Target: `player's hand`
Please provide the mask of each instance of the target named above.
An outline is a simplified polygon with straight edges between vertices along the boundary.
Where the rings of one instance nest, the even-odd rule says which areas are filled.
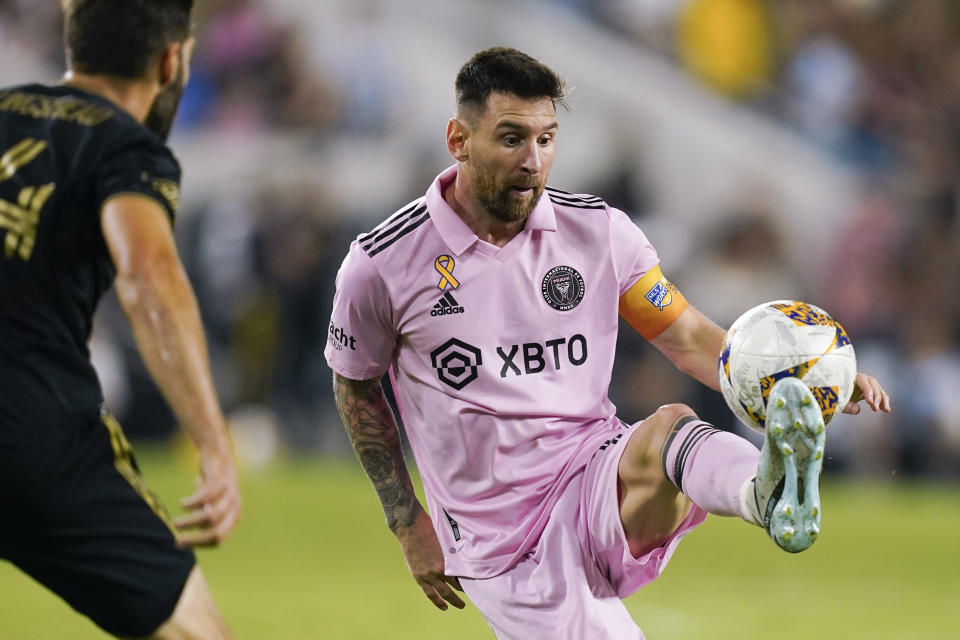
[[[844,407],[843,412],[856,415],[862,410],[858,402],[863,401],[875,412],[880,411],[891,413],[890,397],[875,378],[862,373],[857,373],[855,381],[855,386],[849,403]]]
[[[426,512],[421,511],[412,525],[396,531],[407,564],[415,580],[425,594],[437,608],[445,611],[448,607],[447,602],[460,609],[465,608],[465,603],[454,590],[463,591],[458,579],[453,576],[447,576],[444,572],[444,560],[442,550],[431,521]]]
[[[216,546],[223,542],[235,527],[239,519],[241,510],[241,500],[236,469],[232,457],[229,453],[201,453],[200,468],[201,473],[196,491],[190,496],[181,500],[181,505],[188,513],[176,519],[173,523],[178,530],[178,543],[185,547]]]

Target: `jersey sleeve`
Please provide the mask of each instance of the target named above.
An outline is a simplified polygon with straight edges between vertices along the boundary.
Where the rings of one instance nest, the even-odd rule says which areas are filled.
[[[139,194],[155,200],[165,211],[172,223],[179,207],[181,170],[179,164],[165,144],[144,132],[138,132],[107,152],[100,162],[96,177],[96,197],[98,210],[113,196],[125,193]]]
[[[660,267],[656,265],[636,282],[629,290],[620,297],[619,310],[621,316],[649,341],[655,338],[678,318],[689,305],[683,294],[662,273]]]
[[[682,293],[662,274],[657,253],[640,229],[622,211],[610,209],[612,250],[620,286],[619,312],[624,319],[648,340],[652,340],[677,319],[687,307],[688,303]]]
[[[385,284],[370,257],[354,242],[337,275],[332,314],[329,325],[325,357],[330,367],[336,372],[349,379],[364,380],[379,377],[385,373],[393,360],[398,338],[393,321],[393,307]]]
[[[643,276],[659,263],[659,258],[655,249],[640,229],[630,219],[624,212],[614,208],[609,208],[611,231],[610,241],[614,266],[619,283],[619,292],[621,296],[628,290]]]

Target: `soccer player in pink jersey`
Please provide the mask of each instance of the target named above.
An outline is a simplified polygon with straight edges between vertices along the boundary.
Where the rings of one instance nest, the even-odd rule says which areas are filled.
[[[414,579],[438,608],[465,606],[456,589],[467,593],[500,639],[634,639],[644,637],[620,600],[659,576],[682,537],[713,512],[763,526],[765,514],[784,507],[782,481],[791,471],[780,448],[765,444],[762,452],[746,441],[703,422],[684,404],[666,405],[632,427],[619,420],[608,394],[620,314],[683,371],[717,390],[717,361],[726,332],[693,308],[661,272],[656,250],[629,218],[597,197],[571,194],[546,186],[556,147],[556,104],[563,104],[564,86],[553,70],[517,50],[496,47],[477,54],[462,67],[456,79],[457,111],[447,126],[446,144],[457,164],[439,175],[423,196],[353,242],[340,271],[325,356],[333,369],[336,402],[353,447],[376,490]],[[769,420],[822,426],[822,416],[802,383],[774,388]],[[416,497],[405,465],[398,429],[379,381],[388,372],[425,491],[429,516]],[[859,373],[854,401],[865,400],[873,410],[890,411],[889,398],[875,379]],[[793,552],[808,546],[820,531],[812,525],[802,532],[767,529],[778,545]],[[823,447],[793,451],[802,484],[819,483],[819,466],[803,463]],[[844,410],[859,412],[855,401]]]

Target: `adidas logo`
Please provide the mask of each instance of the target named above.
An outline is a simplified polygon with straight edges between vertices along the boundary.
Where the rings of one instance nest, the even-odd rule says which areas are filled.
[[[461,314],[465,312],[464,307],[460,306],[450,292],[447,292],[433,307],[430,314],[432,316],[441,316],[455,314]]]

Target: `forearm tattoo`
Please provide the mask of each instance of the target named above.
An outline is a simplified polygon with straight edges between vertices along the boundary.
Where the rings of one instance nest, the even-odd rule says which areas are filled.
[[[382,388],[379,379],[356,381],[345,378],[335,373],[333,385],[337,408],[355,453],[378,494],[384,510],[388,526],[392,531],[412,525],[422,508],[416,497],[403,455],[398,429]]]

